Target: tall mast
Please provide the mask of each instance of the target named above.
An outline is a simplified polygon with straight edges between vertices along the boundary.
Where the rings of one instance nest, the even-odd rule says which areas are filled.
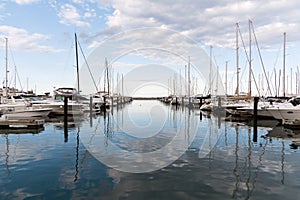
[[[249,21],[249,74],[248,89],[248,95],[251,97],[252,94],[250,93],[252,92],[251,89],[251,80],[252,64],[252,45],[251,30],[251,25],[252,21],[250,19]]]
[[[191,82],[190,77],[190,55],[188,58],[188,91],[189,105],[189,107],[191,103],[190,92],[190,86]]]
[[[124,97],[125,96],[124,93],[124,77],[122,73],[122,96]]]
[[[291,78],[290,76],[291,81],[290,79],[291,84],[290,89],[291,92],[290,93],[291,96],[293,92],[292,92],[293,78],[293,72],[292,68],[290,68],[291,72]]]
[[[277,97],[278,96],[277,87],[277,77],[276,70],[274,67],[274,74],[275,78],[274,83],[275,81],[275,96]]]
[[[299,66],[297,66],[297,85],[298,87],[296,92],[297,96],[299,94],[299,90],[300,86],[299,87],[300,83],[300,77],[299,70]]]
[[[187,94],[187,80],[186,82],[187,78],[187,65],[185,65],[185,97]]]
[[[109,76],[108,63],[107,58],[105,58],[106,71],[107,83],[108,97],[110,95],[110,91],[109,80]]]
[[[238,97],[239,95],[239,54],[238,50],[239,52],[238,37],[239,25],[240,24],[236,23],[236,61],[237,79],[236,90],[235,94],[236,93]]]
[[[227,96],[227,71],[228,65],[228,61],[226,61],[225,74],[225,96]]]
[[[77,48],[78,44],[77,39],[77,35],[75,32],[75,50],[76,62],[77,76],[77,91],[79,95],[80,91],[80,87],[79,82],[80,84],[79,79],[79,71],[78,56],[78,46]]]
[[[210,65],[209,80],[209,93],[211,96],[212,90],[212,46],[210,46]]]
[[[286,32],[284,32],[284,44],[283,59],[283,96],[287,95],[286,94],[285,91],[286,93],[285,86],[285,62],[286,48]]]
[[[4,96],[8,97],[8,38],[5,38],[6,42],[6,70],[5,75],[6,73],[5,84],[5,91],[6,95]]]

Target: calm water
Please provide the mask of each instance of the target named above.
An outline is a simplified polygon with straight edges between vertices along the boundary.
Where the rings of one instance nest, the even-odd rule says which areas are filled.
[[[258,127],[257,142],[253,142],[253,128],[237,123],[219,121],[217,117],[203,115],[201,120],[198,110],[191,110],[167,106],[157,101],[135,101],[123,108],[115,109],[103,115],[88,117],[76,122],[75,127],[70,127],[67,136],[58,122],[50,122],[41,130],[29,133],[8,133],[1,129],[0,142],[0,199],[300,199],[300,150],[290,146],[297,136],[290,137],[296,133],[279,127]],[[266,134],[275,136],[279,134],[286,138],[267,137]]]

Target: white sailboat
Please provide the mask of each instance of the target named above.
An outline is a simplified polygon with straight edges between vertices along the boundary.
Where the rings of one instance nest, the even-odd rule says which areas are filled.
[[[34,117],[44,117],[48,116],[48,115],[52,109],[50,108],[41,108],[43,109],[31,107],[31,105],[23,99],[21,97],[19,100],[15,100],[17,96],[9,96],[8,91],[7,79],[8,67],[8,58],[7,54],[8,48],[8,38],[6,38],[6,73],[5,86],[5,90],[3,90],[4,94],[2,94],[2,104],[0,104],[0,113],[1,117],[4,117],[8,119],[26,119]]]

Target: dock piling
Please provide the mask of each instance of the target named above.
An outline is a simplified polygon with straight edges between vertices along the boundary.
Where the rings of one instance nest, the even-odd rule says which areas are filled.
[[[253,123],[253,142],[257,142],[257,109],[258,105],[259,97],[254,97],[254,108]]]
[[[64,98],[64,140],[65,138],[64,142],[67,142],[68,140],[68,98],[66,95]]]

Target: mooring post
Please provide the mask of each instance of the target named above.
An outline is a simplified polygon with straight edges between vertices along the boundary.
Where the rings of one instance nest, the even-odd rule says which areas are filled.
[[[200,97],[200,109],[202,105],[202,97]]]
[[[254,97],[254,108],[253,123],[253,142],[257,142],[257,109],[258,105],[259,97]]]
[[[64,140],[65,138],[64,142],[67,142],[68,140],[68,98],[66,95],[64,98]]]
[[[90,127],[94,126],[93,125],[93,120],[92,122],[93,118],[92,120],[93,108],[93,98],[94,97],[90,96]]]
[[[89,104],[90,102],[90,116],[92,116],[93,106],[93,97],[91,95],[90,100]]]
[[[221,107],[221,97],[219,95],[218,100],[218,109],[222,108]]]

